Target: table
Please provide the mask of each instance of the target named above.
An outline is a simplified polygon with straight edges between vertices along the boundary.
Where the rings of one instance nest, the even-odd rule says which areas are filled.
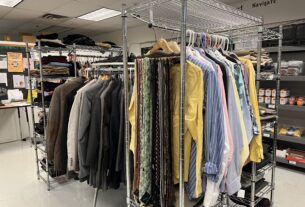
[[[19,122],[20,138],[22,141],[26,141],[26,138],[23,138],[22,132],[21,123],[20,108],[25,108],[26,120],[28,125],[29,135],[30,133],[30,126],[28,112],[28,108],[26,107],[32,106],[25,101],[21,101],[23,102],[14,102],[7,104],[2,105],[4,106],[0,106],[0,110],[13,109],[17,109],[18,114],[17,112]]]

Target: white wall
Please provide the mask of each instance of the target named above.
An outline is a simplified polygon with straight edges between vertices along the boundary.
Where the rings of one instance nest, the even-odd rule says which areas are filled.
[[[305,18],[305,14],[304,10],[305,6],[305,1],[303,0],[248,0],[244,1],[240,1],[240,3],[235,3],[231,6],[233,6],[237,8],[242,8],[243,11],[249,14],[259,17],[263,17],[265,23],[275,23],[285,21],[301,19]]]
[[[162,38],[160,37],[169,38],[176,37],[177,35],[172,32],[167,32],[163,30],[155,29],[154,29],[156,33],[156,38],[153,29],[149,29],[146,25],[141,25],[141,26],[130,28],[128,28],[128,35],[127,33],[128,41],[128,46],[130,50],[130,52],[132,52],[137,55],[141,55],[141,48],[147,46],[151,46],[156,40],[157,39]],[[122,46],[122,30],[118,31],[107,33],[94,37],[95,40],[102,41],[111,41],[115,43],[120,46]],[[150,43],[142,44],[146,42],[152,42]]]

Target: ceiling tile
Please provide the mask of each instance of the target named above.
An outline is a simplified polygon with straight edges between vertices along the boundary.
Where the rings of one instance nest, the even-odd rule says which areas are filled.
[[[110,1],[105,4],[105,6],[107,6],[109,8],[121,11],[122,9],[122,3],[124,2],[126,5],[126,7],[130,7],[137,3],[142,2],[138,0],[126,0],[124,1]]]
[[[87,26],[94,23],[94,22],[87,20],[80,19],[76,18],[72,18],[72,19],[66,21],[59,24],[61,26],[63,26],[73,28],[77,28],[83,26]]]
[[[23,9],[13,8],[10,12],[3,17],[5,19],[14,19],[19,20],[32,19],[41,17],[45,12],[36,11]]]
[[[13,8],[6,7],[2,6],[0,6],[0,17],[3,17],[4,16],[12,10]]]
[[[86,3],[82,2],[73,1],[72,3],[70,2],[66,4],[51,11],[51,13],[56,14],[72,17],[78,17],[80,16],[96,10],[100,8],[100,7],[96,5],[91,3],[91,1],[87,1]]]
[[[1,30],[5,28],[9,28],[13,29],[13,28],[17,27],[23,23],[17,20],[16,20],[0,19],[0,26]]]
[[[35,20],[35,21],[30,22],[22,25],[19,27],[18,26],[18,30],[21,32],[24,32],[36,34],[40,31],[53,25],[52,23],[44,21]]]
[[[93,4],[99,6],[104,6],[105,4],[105,3],[113,1],[114,0],[90,0],[90,4]],[[88,0],[73,0],[77,2],[88,3]]]
[[[119,17],[115,17],[100,21],[93,24],[85,26],[82,26],[81,29],[95,30],[100,31],[100,33],[111,30],[116,30],[121,28],[121,18]]]
[[[64,5],[69,2],[73,2],[73,0],[24,0],[24,1],[17,5],[16,8],[32,10],[47,12],[48,12],[57,8]]]

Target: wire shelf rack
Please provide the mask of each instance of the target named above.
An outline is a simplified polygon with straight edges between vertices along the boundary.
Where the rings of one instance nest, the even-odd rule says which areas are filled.
[[[201,31],[205,30],[208,32],[213,32],[231,29],[241,28],[258,25],[262,24],[262,19],[249,15],[235,8],[214,0],[194,0],[188,2],[187,28],[196,31]],[[154,1],[143,0],[139,4],[127,9],[127,13],[136,18],[144,22],[163,28],[175,30],[179,31],[181,26],[181,15],[182,5],[180,0],[152,0]]]
[[[271,192],[273,188],[272,187],[271,183],[267,183],[269,184],[264,187],[264,188],[257,193],[256,192],[255,206],[266,196]],[[236,207],[242,205],[246,206],[250,206],[251,201],[250,198],[240,198],[236,196],[231,196],[230,199],[235,202],[237,201],[240,204],[233,204],[232,207]]]
[[[240,43],[252,41],[258,42],[260,40],[259,33],[260,33],[258,25],[253,27],[250,27],[242,29],[239,29],[223,32],[220,34],[230,37],[232,41],[232,43]],[[261,32],[262,36],[261,37],[261,41],[279,40],[282,36],[281,34],[275,31],[265,28],[260,28],[262,29]]]

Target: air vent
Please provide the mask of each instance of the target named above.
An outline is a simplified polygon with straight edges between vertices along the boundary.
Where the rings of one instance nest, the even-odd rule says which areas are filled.
[[[70,17],[59,15],[54,14],[47,13],[46,15],[45,13],[42,17],[43,19],[54,20],[60,20],[69,18]]]

